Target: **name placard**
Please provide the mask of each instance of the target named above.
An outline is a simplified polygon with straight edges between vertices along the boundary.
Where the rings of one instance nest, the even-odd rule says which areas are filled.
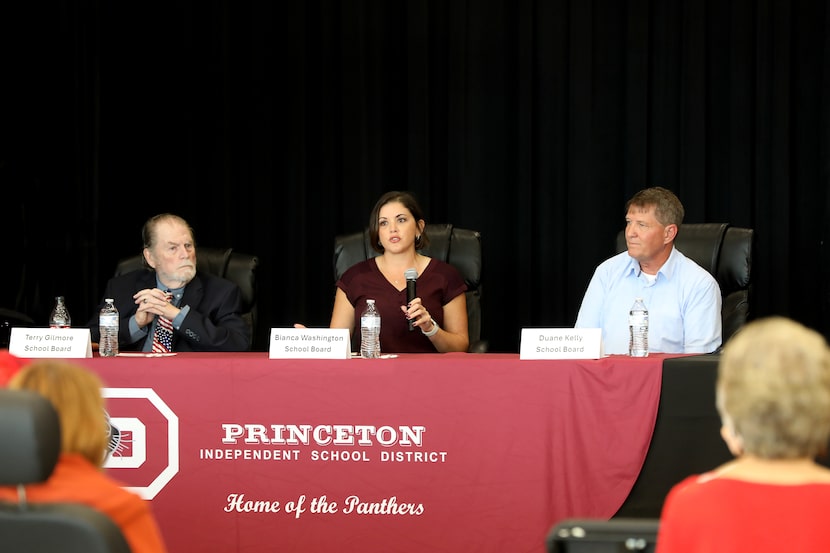
[[[292,359],[296,358],[315,359],[351,359],[351,350],[350,337],[348,329],[272,328],[271,332],[269,352],[269,359]]]
[[[26,358],[92,358],[91,340],[89,329],[83,328],[37,328],[13,327],[10,334],[9,352],[17,357]]]
[[[520,359],[598,359],[603,357],[600,328],[524,328],[521,333],[520,354]]]

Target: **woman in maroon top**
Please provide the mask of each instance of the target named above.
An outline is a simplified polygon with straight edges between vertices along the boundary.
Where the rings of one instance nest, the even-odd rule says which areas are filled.
[[[414,197],[406,192],[392,191],[383,195],[375,205],[370,215],[369,229],[372,246],[381,255],[356,264],[347,270],[338,281],[330,328],[348,328],[352,336],[360,327],[360,316],[365,307],[367,299],[374,299],[382,321],[380,338],[382,352],[392,353],[468,351],[469,343],[465,290],[466,284],[456,269],[447,263],[423,255],[418,251],[428,244],[423,214]],[[417,297],[407,305],[406,280],[405,273],[409,268],[417,271]],[[415,329],[409,331],[410,319]]]

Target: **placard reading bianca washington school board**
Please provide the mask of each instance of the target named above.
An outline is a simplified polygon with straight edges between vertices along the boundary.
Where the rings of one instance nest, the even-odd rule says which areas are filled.
[[[324,329],[272,328],[271,332],[269,352],[269,359],[349,359],[351,355],[350,335],[348,329]]]

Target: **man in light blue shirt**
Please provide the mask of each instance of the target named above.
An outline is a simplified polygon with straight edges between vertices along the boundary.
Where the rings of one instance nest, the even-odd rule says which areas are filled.
[[[639,191],[626,204],[626,223],[625,234],[627,250],[608,259],[597,267],[584,295],[575,326],[579,328],[601,328],[605,354],[629,354],[629,311],[636,298],[642,298],[649,312],[648,351],[656,353],[709,353],[715,351],[722,343],[721,307],[722,298],[718,283],[711,274],[674,248],[674,243],[684,216],[684,209],[678,198],[669,190],[659,187]]]

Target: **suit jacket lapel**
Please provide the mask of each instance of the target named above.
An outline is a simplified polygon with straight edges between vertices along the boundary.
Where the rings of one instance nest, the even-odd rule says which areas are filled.
[[[180,305],[180,306],[187,305],[198,305],[200,304],[204,294],[203,285],[198,273],[185,288]]]
[[[137,291],[149,288],[151,289],[156,287],[156,272],[148,270],[144,270],[143,273],[137,282],[136,293]]]

